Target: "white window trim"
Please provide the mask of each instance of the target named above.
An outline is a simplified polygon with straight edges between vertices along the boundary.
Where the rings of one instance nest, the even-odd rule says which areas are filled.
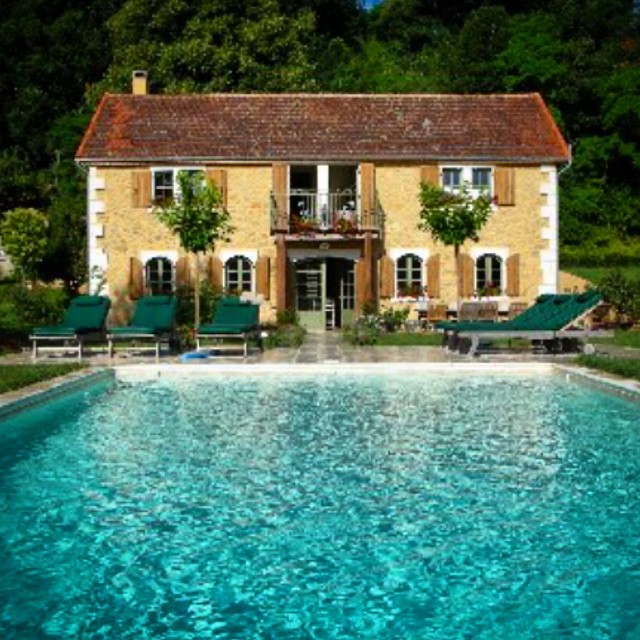
[[[417,298],[411,297],[400,297],[398,294],[397,269],[397,263],[398,259],[405,255],[410,254],[415,255],[422,260],[422,272],[421,276],[422,286],[424,287],[427,280],[427,263],[429,258],[430,252],[423,248],[392,248],[388,250],[389,257],[394,261],[394,296],[392,300],[397,301],[415,300]]]
[[[205,167],[201,166],[154,166],[150,168],[151,174],[151,198],[153,203],[155,196],[155,172],[172,171],[173,181],[173,194],[174,200],[178,198],[180,194],[179,185],[177,179],[177,175],[179,171],[201,171],[204,175],[205,171]]]
[[[439,186],[446,191],[451,191],[449,188],[444,186],[443,179],[443,173],[445,169],[457,170],[461,170],[461,185],[467,185],[470,194],[476,197],[482,194],[483,192],[472,187],[473,169],[490,169],[490,192],[489,194],[492,199],[495,194],[495,176],[494,167],[490,165],[478,164],[469,165],[453,164],[443,164],[439,166]]]
[[[146,266],[149,261],[155,258],[160,258],[169,260],[173,266],[173,284],[175,287],[175,276],[176,278],[175,270],[179,256],[177,251],[173,250],[166,251],[143,251],[139,253],[139,258],[143,266],[143,283],[145,290],[147,286]]]
[[[474,262],[473,278],[474,288],[474,293],[477,295],[478,288],[477,283],[477,268],[476,264],[479,257],[488,254],[493,254],[498,256],[501,260],[501,288],[503,292],[498,296],[485,296],[483,299],[494,301],[508,300],[508,297],[505,292],[507,285],[507,275],[506,266],[507,260],[510,254],[509,248],[505,247],[476,247],[471,248],[469,254],[472,258]]]
[[[231,250],[227,249],[220,252],[220,259],[223,265],[224,289],[228,290],[227,273],[226,264],[231,258],[238,257],[242,257],[248,259],[251,264],[251,294],[256,295],[256,268],[258,257],[258,251],[251,249],[245,249]]]

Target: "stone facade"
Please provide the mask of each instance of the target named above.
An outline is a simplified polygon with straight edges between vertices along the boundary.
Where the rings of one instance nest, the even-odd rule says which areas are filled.
[[[168,257],[174,263],[184,256],[177,240],[155,217],[150,207],[135,207],[132,175],[145,167],[91,168],[89,175],[90,264],[94,268],[93,289],[102,286],[115,301],[114,313],[128,301],[131,257],[143,261],[152,256]],[[532,303],[541,292],[556,290],[557,266],[552,257],[557,255],[557,200],[555,168],[546,166],[519,166],[514,168],[515,184],[515,204],[511,206],[496,206],[477,243],[467,242],[460,251],[475,258],[487,252],[505,258],[518,253],[520,288],[517,296],[507,296],[504,291],[494,297],[504,308],[512,301]],[[426,265],[428,257],[440,256],[440,279],[438,300],[453,308],[457,299],[457,273],[453,248],[436,243],[424,232],[418,230],[421,167],[415,164],[385,163],[375,167],[375,187],[378,200],[385,217],[384,233],[375,258],[385,255],[394,259],[405,253],[414,253],[424,259],[424,281],[429,288]],[[231,215],[233,231],[229,241],[218,243],[215,255],[224,261],[234,254],[251,256],[255,268],[255,257],[269,258],[269,294],[261,297],[263,319],[273,319],[278,287],[282,286],[283,274],[278,274],[276,239],[271,229],[270,198],[272,187],[272,168],[270,164],[217,166],[227,172],[227,207]],[[416,305],[396,292],[379,300],[384,305]],[[318,255],[316,238],[309,240],[297,239],[295,246],[298,253],[308,244],[309,255]],[[363,250],[357,242],[333,239],[333,247],[356,248],[362,257]],[[193,257],[189,256],[193,275],[194,271]]]

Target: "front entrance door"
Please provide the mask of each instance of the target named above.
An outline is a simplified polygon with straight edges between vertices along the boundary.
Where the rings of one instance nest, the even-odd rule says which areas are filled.
[[[296,276],[295,285],[296,309],[302,326],[309,329],[325,329],[325,309],[326,265],[324,259],[305,259],[297,262],[295,269]]]
[[[330,329],[342,327],[353,322],[355,303],[355,275],[354,262],[348,259],[327,257],[299,260],[296,264],[296,307],[302,326],[311,329]]]

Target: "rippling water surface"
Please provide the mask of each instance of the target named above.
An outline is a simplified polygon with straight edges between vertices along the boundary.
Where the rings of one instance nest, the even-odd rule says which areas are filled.
[[[110,639],[387,639],[640,638],[640,405],[553,377],[341,376],[330,377],[240,377],[229,380],[166,381],[101,388],[72,396],[0,425],[0,637],[5,640],[106,638]]]

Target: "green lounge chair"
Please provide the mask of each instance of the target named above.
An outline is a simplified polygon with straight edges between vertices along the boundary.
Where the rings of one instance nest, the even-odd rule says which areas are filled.
[[[112,359],[115,351],[115,342],[126,341],[127,345],[121,346],[121,349],[140,350],[139,342],[153,342],[152,347],[155,351],[156,362],[159,360],[161,342],[168,343],[172,337],[174,332],[177,303],[176,299],[173,295],[144,296],[137,301],[132,321],[126,326],[114,328],[110,330],[107,337],[108,341],[109,355]]]
[[[580,294],[548,294],[540,296],[534,305],[512,320],[501,323],[460,323],[455,327],[448,323],[442,328],[445,332],[447,345],[450,349],[468,353],[472,356],[476,353],[481,341],[489,342],[496,339],[505,338],[509,339],[516,338],[542,342],[549,351],[562,351],[575,344],[579,340],[606,334],[582,328],[578,324],[603,301],[598,291],[588,291]]]
[[[104,339],[105,323],[110,306],[110,299],[104,296],[90,295],[81,295],[71,300],[63,320],[59,325],[51,326],[43,326],[34,328],[30,338],[32,342],[32,352],[33,360],[37,359],[39,350],[54,351],[77,351],[78,360],[82,360],[84,344],[93,339]],[[47,342],[50,346],[39,346],[40,344]],[[51,344],[56,342],[61,343],[60,345]]]
[[[204,324],[199,326],[196,335],[196,348],[198,352],[205,348],[204,341],[211,340],[221,341],[228,340],[243,340],[243,357],[246,358],[248,354],[248,344],[251,339],[256,340],[259,348],[263,350],[259,320],[259,306],[249,302],[245,302],[233,297],[227,297],[219,300],[211,323]]]

